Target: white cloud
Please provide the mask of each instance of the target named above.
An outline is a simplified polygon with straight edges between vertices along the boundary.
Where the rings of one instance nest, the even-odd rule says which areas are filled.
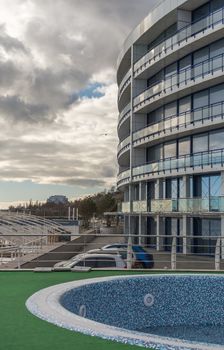
[[[19,181],[30,180],[37,183],[45,183],[70,184],[88,189],[95,185],[104,187],[112,185],[115,181],[117,169],[116,156],[117,138],[116,134],[117,114],[116,60],[123,41],[132,28],[145,16],[156,1],[140,0],[84,0],[1,0],[0,5],[0,133],[0,180],[11,181]],[[94,83],[103,84],[96,90],[104,95],[99,98],[79,98],[79,92]]]

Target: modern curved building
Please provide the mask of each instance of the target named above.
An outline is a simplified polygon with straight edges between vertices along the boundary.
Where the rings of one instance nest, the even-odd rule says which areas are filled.
[[[118,188],[125,193],[122,205],[125,225],[125,233],[136,235],[136,241],[159,250],[171,250],[172,237],[176,237],[177,251],[185,253],[214,254],[217,239],[224,235],[224,77],[224,0],[164,0],[137,26],[127,39],[118,60],[117,80],[119,89],[118,94],[118,107],[119,111],[118,130],[119,143],[117,156],[119,165]]]

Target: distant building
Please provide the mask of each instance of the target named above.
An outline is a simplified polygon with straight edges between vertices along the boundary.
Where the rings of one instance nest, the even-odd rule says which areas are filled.
[[[50,196],[47,200],[47,203],[60,204],[67,204],[68,202],[68,198],[66,196],[62,195],[52,195],[54,196]]]

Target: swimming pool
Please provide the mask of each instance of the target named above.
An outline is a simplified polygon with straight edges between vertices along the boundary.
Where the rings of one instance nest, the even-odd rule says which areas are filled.
[[[195,275],[189,274],[167,275],[144,275],[113,277],[85,280],[57,285],[37,292],[27,300],[26,305],[32,313],[43,319],[68,329],[127,343],[164,350],[209,349],[224,349],[224,276],[218,275]]]

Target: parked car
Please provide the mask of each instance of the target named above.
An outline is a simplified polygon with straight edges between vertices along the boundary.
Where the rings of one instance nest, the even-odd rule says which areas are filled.
[[[149,253],[142,247],[138,245],[133,245],[131,246],[132,250],[132,268],[153,268],[154,264],[153,255]],[[127,262],[127,257],[128,245],[126,244],[116,244],[118,243],[114,244],[108,245],[98,249],[94,249],[87,252],[93,254],[98,254],[107,252],[107,253],[111,254],[115,253],[116,254],[120,254],[125,261]]]
[[[69,260],[59,262],[54,265],[54,268],[68,269],[73,268],[78,266],[80,267],[101,268],[117,268],[121,269],[126,267],[126,263],[125,262],[122,258],[120,254],[100,254],[94,253],[90,254],[87,252],[87,253],[78,255]]]

